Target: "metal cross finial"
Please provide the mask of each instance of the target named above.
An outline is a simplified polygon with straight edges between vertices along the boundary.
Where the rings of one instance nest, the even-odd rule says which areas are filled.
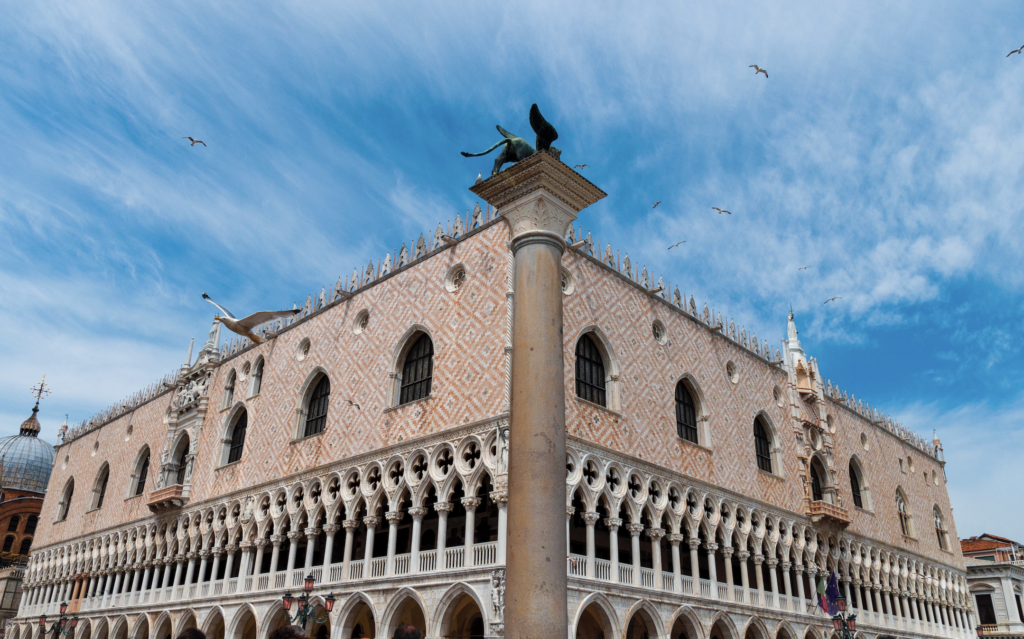
[[[47,395],[51,393],[50,389],[46,387],[45,378],[45,373],[39,385],[33,387],[29,390],[35,395],[37,400],[36,403],[37,407],[40,400]]]

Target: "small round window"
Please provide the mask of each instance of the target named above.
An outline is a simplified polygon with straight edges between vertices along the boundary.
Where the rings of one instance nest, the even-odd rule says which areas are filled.
[[[730,361],[726,364],[726,370],[727,376],[730,382],[734,384],[737,384],[739,380],[739,376],[737,368],[734,362]]]
[[[445,286],[448,291],[453,293],[459,291],[465,284],[467,277],[466,269],[464,265],[459,264],[450,269],[446,277]]]
[[[358,335],[367,330],[369,325],[369,312],[366,310],[362,310],[357,315],[353,325],[353,332]]]
[[[561,277],[561,289],[563,294],[570,295],[574,292],[575,288],[574,280],[570,272],[563,267]]]
[[[296,351],[296,358],[298,361],[302,361],[308,357],[310,350],[311,346],[311,342],[309,338],[304,338],[299,344]]]
[[[654,340],[660,344],[665,344],[667,341],[667,332],[663,323],[659,320],[655,320],[652,324],[652,333]]]

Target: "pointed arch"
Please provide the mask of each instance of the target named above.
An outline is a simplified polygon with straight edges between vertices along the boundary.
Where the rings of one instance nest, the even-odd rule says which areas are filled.
[[[246,404],[239,400],[227,414],[222,424],[221,435],[221,450],[217,466],[222,466],[239,461],[244,448],[245,437],[247,432],[249,415]],[[236,432],[241,425],[241,433]]]
[[[421,324],[412,324],[397,341],[393,349],[389,369],[389,385],[386,391],[388,406],[395,407],[431,396],[435,361],[437,354],[437,343],[431,330]],[[419,345],[414,357],[420,365],[414,370],[406,371],[410,353]],[[404,394],[407,401],[403,401],[403,386],[407,389]],[[425,335],[425,342],[420,341]]]
[[[572,619],[569,633],[570,637],[578,638],[581,630],[581,623],[588,624],[585,614],[589,614],[593,619],[590,623],[597,623],[604,634],[604,639],[619,639],[619,623],[614,606],[603,592],[592,592],[581,600]]]
[[[247,639],[244,634],[250,618],[252,619],[254,637],[257,636],[256,629],[258,626],[258,616],[255,607],[251,604],[247,602],[239,606],[234,615],[230,623],[225,628],[225,639]]]
[[[739,635],[735,623],[729,614],[723,611],[718,611],[712,617],[708,626],[710,639],[742,639]]]
[[[742,637],[745,639],[773,639],[766,624],[760,617],[754,615],[749,617],[744,627]]]
[[[869,511],[873,510],[872,505],[870,483],[865,471],[864,467],[857,454],[851,456],[848,466],[848,478],[850,483],[851,497],[852,503],[857,507]]]
[[[572,359],[576,373],[576,396],[586,401],[591,401],[614,411],[621,411],[620,382],[619,384],[620,363],[610,340],[603,330],[598,325],[590,325],[579,331],[573,342]]]
[[[796,631],[792,626],[788,620],[782,620],[777,625],[775,631],[775,639],[798,639],[798,635]]]
[[[225,618],[223,608],[219,605],[214,605],[206,615],[201,626],[201,629],[208,639],[224,639],[225,635]]]
[[[666,633],[661,619],[657,609],[651,601],[645,598],[636,601],[627,611],[623,619],[623,624],[621,628],[621,636],[627,637],[630,624],[634,617],[640,617],[651,632],[651,636],[664,637]]]
[[[185,609],[180,615],[173,633],[173,637],[178,637],[185,629],[192,628],[198,628],[198,619],[195,610],[190,607]]]
[[[766,411],[761,410],[754,416],[753,423],[754,451],[758,469],[779,477],[783,476],[779,454],[781,448],[776,428],[770,416]]]
[[[293,439],[300,439],[324,432],[328,424],[330,405],[331,383],[329,373],[321,366],[316,366],[308,375],[300,387],[298,397],[295,416]]]
[[[255,397],[259,395],[262,389],[263,378],[265,365],[265,360],[262,354],[257,356],[251,369],[249,389],[247,394],[247,398]]]
[[[686,372],[676,380],[674,397],[675,401],[675,413],[677,425],[677,437],[706,448],[711,448],[711,433],[708,426],[709,422],[708,402],[697,379],[692,373]]]
[[[146,491],[150,473],[151,457],[151,452],[148,445],[143,445],[140,449],[136,456],[131,477],[128,483],[126,498],[143,495]]]
[[[353,629],[357,623],[364,606],[368,613],[368,621],[373,624],[373,629],[362,628],[366,636],[378,636],[376,630],[379,626],[379,617],[369,596],[360,590],[350,595],[336,616],[337,624],[336,634],[340,637],[351,637]]]
[[[157,615],[150,627],[149,635],[154,639],[173,639],[173,622],[169,610],[164,610]],[[166,634],[162,632],[164,629],[168,630]]]
[[[670,634],[670,639],[677,639],[678,635],[673,632],[679,623],[685,632],[686,639],[705,639],[705,630],[699,616],[691,606],[687,605],[682,605],[673,612],[669,619],[668,626]]]
[[[89,510],[96,510],[102,508],[105,498],[110,476],[110,467],[108,462],[104,461],[101,465],[95,479],[92,491],[90,497]]]
[[[144,614],[140,614],[136,619],[128,636],[132,639],[149,639],[150,635],[150,627],[148,615]]]
[[[456,610],[458,602],[463,596],[469,597],[476,605],[483,620],[484,629],[488,627],[488,609],[484,607],[478,593],[467,582],[459,582],[453,583],[438,601],[432,622],[433,626],[430,630],[428,636],[446,636],[449,632],[449,628]]]
[[[110,625],[111,629],[109,635],[110,639],[126,639],[129,633],[128,620],[126,615],[122,614]]]
[[[394,633],[399,623],[403,621],[403,617],[412,617],[412,622],[407,619],[405,621],[417,627],[427,636],[427,606],[421,595],[415,589],[404,587],[395,592],[381,616],[381,627],[383,634],[378,631],[378,636],[391,637]],[[419,613],[418,619],[414,611],[410,616],[409,611],[403,609],[407,603],[418,607]],[[422,627],[417,625],[416,621],[421,621]]]

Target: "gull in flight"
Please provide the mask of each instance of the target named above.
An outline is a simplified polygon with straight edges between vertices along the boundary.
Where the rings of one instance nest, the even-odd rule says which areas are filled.
[[[273,320],[292,317],[302,311],[298,309],[279,311],[260,311],[238,320],[225,308],[214,301],[204,292],[201,296],[220,310],[224,315],[215,315],[214,319],[236,334],[249,338],[254,344],[260,344],[266,342],[264,338],[254,333],[253,329],[262,324]]]
[[[721,209],[717,207],[712,207],[712,209],[717,211],[720,214],[730,214],[731,216],[731,212],[727,210]]]
[[[656,206],[660,205],[661,201],[656,201],[658,202],[655,202],[652,208],[652,209],[658,207]]]
[[[837,296],[838,297],[833,297],[825,301],[823,305],[836,300],[841,299],[841,297]]]
[[[755,64],[756,65],[750,65],[750,68],[754,68],[755,70],[755,75],[762,73],[768,78],[768,75],[766,69],[764,69]]]
[[[578,164],[573,166],[574,169],[588,168],[589,165],[585,164]]]
[[[1024,49],[1024,46],[1023,46],[1019,48],[1011,51],[1006,57],[1008,57],[1013,54],[1021,54]]]
[[[670,250],[684,243],[685,243],[685,241],[681,241],[667,248]]]
[[[803,266],[805,267],[801,267],[797,270],[806,270],[810,267],[808,266]]]
[[[193,146],[196,144],[202,144],[205,148],[207,145],[201,140],[197,140],[189,136],[186,136],[181,139],[186,139],[191,141],[191,145],[189,146]]]

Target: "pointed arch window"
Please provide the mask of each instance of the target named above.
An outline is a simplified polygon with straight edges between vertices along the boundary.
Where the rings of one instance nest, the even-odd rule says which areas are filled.
[[[849,472],[851,489],[854,505],[859,508],[864,508],[864,503],[861,491],[861,483],[859,474],[852,459],[849,465]]]
[[[310,398],[307,411],[307,415],[303,431],[303,437],[308,437],[319,433],[325,430],[331,388],[329,379],[325,374],[318,382]]]
[[[251,375],[250,397],[260,395],[265,362],[262,357],[260,357],[253,368]]]
[[[428,335],[422,334],[413,345],[407,355],[403,366],[399,398],[400,405],[428,397],[430,393],[432,378],[432,358],[434,353],[432,341]]]
[[[185,436],[179,445],[180,451],[178,457],[178,465],[175,480],[176,485],[183,485],[186,478],[188,458],[190,447],[189,437]]]
[[[897,491],[896,496],[896,507],[902,534],[908,537],[913,537],[913,533],[912,518],[910,514],[906,500],[902,492]]]
[[[69,512],[70,506],[74,491],[74,479],[71,478],[65,488],[64,493],[60,502],[58,505],[58,514],[57,521],[61,522],[66,520]]]
[[[812,500],[815,501],[822,501],[823,499],[822,484],[820,475],[818,471],[818,465],[812,461],[810,468]]]
[[[222,410],[225,410],[231,407],[233,402],[236,378],[236,374],[233,368],[228,373],[224,389],[224,398],[222,406]]]
[[[143,494],[145,490],[150,462],[150,454],[148,449],[140,462],[138,471],[136,475],[136,483],[134,491],[134,496],[138,496]]]
[[[101,468],[98,474],[94,488],[93,493],[91,509],[98,509],[102,508],[109,479],[109,464],[104,464]]]
[[[933,517],[935,529],[940,550],[949,551],[948,536],[945,529],[943,517],[941,512],[936,505],[933,510]]]
[[[698,443],[698,434],[696,412],[696,406],[692,394],[685,384],[682,380],[677,383],[675,392],[677,430],[678,437],[696,444]]]
[[[599,350],[590,335],[582,335],[577,343],[575,352],[576,356],[576,393],[579,398],[603,406],[607,406],[605,364]]]
[[[243,410],[237,419],[231,433],[231,437],[227,463],[233,463],[240,460],[243,452],[247,428],[247,412]]]
[[[33,514],[28,517],[24,533],[28,535],[32,535],[35,533],[38,522],[38,516]]]
[[[766,427],[761,417],[757,417],[754,421],[753,431],[755,443],[755,451],[758,468],[764,472],[773,473],[772,465],[771,446]]]

